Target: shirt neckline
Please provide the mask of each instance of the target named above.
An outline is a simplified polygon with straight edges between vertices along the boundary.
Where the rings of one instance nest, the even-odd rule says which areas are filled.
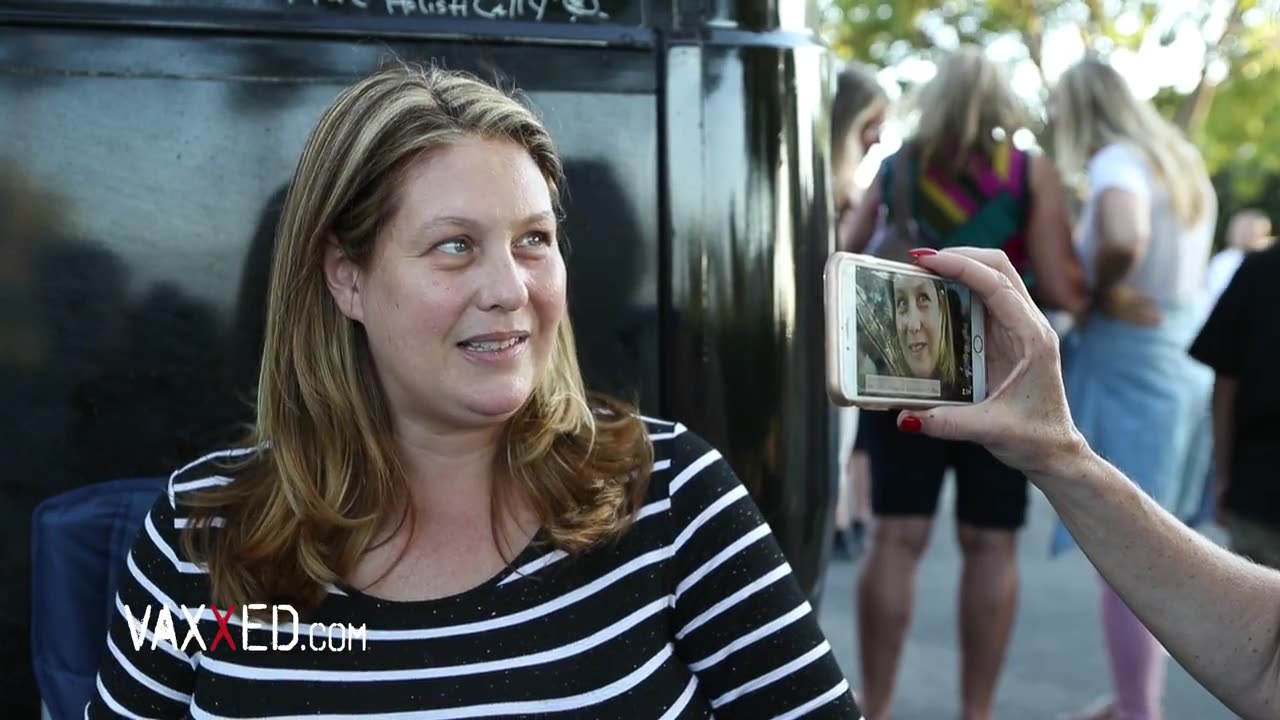
[[[500,586],[522,566],[537,559],[551,550],[548,540],[548,535],[544,527],[539,527],[522,551],[495,574],[477,585],[459,592],[435,598],[399,600],[380,597],[358,589],[343,581],[336,581],[332,584],[350,599],[384,608],[394,609],[439,608],[466,602],[472,602],[488,594]]]

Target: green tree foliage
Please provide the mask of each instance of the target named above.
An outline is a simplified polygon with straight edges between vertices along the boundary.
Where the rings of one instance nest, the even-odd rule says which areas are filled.
[[[1046,32],[1067,28],[1079,34],[1084,47],[1103,56],[1121,49],[1136,50],[1152,42],[1170,45],[1179,34],[1197,36],[1203,43],[1205,59],[1198,78],[1191,78],[1179,88],[1162,88],[1154,100],[1201,147],[1211,171],[1228,175],[1238,199],[1258,198],[1271,175],[1280,174],[1280,0],[1213,0],[1194,4],[1175,15],[1156,0],[831,0],[827,9],[827,38],[838,55],[884,67],[965,42],[984,46],[1015,39],[1023,51],[1022,61],[1033,64],[1047,88],[1049,82],[1042,63]]]

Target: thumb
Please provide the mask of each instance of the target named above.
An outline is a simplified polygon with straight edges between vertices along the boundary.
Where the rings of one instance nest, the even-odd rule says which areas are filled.
[[[940,407],[924,411],[907,410],[900,413],[897,423],[902,432],[915,433],[946,440],[972,440],[971,433],[974,428],[979,427],[974,416],[975,407]]]

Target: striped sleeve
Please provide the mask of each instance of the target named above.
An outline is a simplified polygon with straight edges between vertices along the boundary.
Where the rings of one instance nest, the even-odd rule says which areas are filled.
[[[180,604],[185,604],[194,614],[207,596],[207,577],[200,568],[182,558],[174,506],[168,493],[162,494],[150,511],[134,547],[130,550],[121,578],[96,683],[96,691],[85,710],[85,718],[176,718],[187,717],[200,649],[193,640],[184,650],[181,646],[188,633],[188,623]],[[177,648],[158,624],[164,608],[168,608]]]
[[[849,687],[818,624],[816,613],[804,596],[765,520],[721,454],[695,435],[678,426],[673,442],[669,493],[671,504],[675,634],[677,651],[696,676],[703,695],[710,700],[716,717],[731,720],[762,718],[861,718]]]

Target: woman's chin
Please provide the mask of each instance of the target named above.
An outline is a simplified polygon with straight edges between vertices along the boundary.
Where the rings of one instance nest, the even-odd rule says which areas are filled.
[[[917,364],[909,364],[909,369],[915,378],[933,378],[936,374],[936,366]]]
[[[466,400],[465,405],[471,414],[496,421],[504,421],[515,415],[526,402],[530,396],[529,392],[513,389],[507,392],[477,394]]]

